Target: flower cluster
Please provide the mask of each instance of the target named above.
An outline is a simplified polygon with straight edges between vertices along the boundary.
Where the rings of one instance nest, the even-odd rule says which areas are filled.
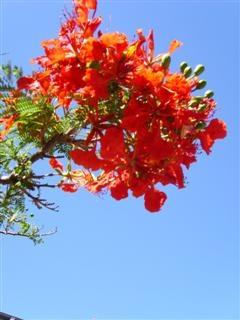
[[[134,197],[144,196],[146,210],[153,212],[159,211],[167,198],[165,193],[157,189],[158,184],[164,185],[173,184],[181,189],[185,186],[183,167],[189,168],[196,160],[196,153],[201,147],[208,155],[216,139],[223,139],[226,135],[226,127],[223,121],[211,118],[216,104],[213,98],[213,92],[208,90],[201,96],[195,96],[194,91],[205,88],[206,82],[198,77],[204,70],[204,66],[198,65],[193,71],[187,63],[183,62],[178,72],[171,72],[170,67],[172,53],[183,44],[177,40],[172,41],[166,53],[155,56],[153,30],[146,37],[139,28],[135,41],[129,42],[126,35],[118,32],[106,33],[97,30],[101,22],[101,17],[95,17],[98,0],[74,0],[74,10],[61,27],[58,38],[42,42],[45,55],[33,60],[41,66],[41,70],[28,77],[22,77],[18,82],[18,89],[28,91],[32,97],[47,96],[49,103],[55,103],[56,116],[60,117],[61,111],[65,116],[72,110],[81,117],[83,125],[81,129],[86,133],[82,143],[78,148],[74,144],[68,155],[77,166],[81,166],[81,170],[73,170],[65,174],[62,164],[53,157],[50,161],[51,167],[62,173],[63,179],[58,185],[63,191],[72,192],[83,186],[93,193],[97,193],[106,189],[110,191],[112,197],[118,200],[128,197],[130,191]],[[7,120],[0,120],[5,122],[7,127]]]

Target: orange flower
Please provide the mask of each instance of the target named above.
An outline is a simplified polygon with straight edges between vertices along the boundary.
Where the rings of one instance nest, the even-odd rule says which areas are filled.
[[[189,98],[191,91],[192,88],[190,83],[189,82],[183,75],[178,73],[173,73],[175,74],[170,74],[166,76],[166,80],[164,84],[165,87],[175,92],[177,95],[179,99],[189,99]]]
[[[115,48],[118,53],[121,53],[127,48],[128,42],[126,35],[121,33],[116,32],[114,33],[108,33],[101,35],[100,40],[104,46],[105,45],[106,47],[110,47]]]
[[[137,39],[130,44],[125,34],[119,32],[103,33],[100,30],[96,36],[95,32],[102,21],[100,17],[94,18],[95,10],[91,18],[89,12],[97,9],[97,0],[74,0],[74,12],[61,27],[59,37],[42,42],[46,54],[34,60],[43,69],[29,77],[24,77],[18,80],[18,94],[24,89],[35,98],[42,95],[47,96],[48,101],[55,101],[67,111],[69,107],[81,120],[85,137],[83,142],[87,150],[76,149],[69,152],[70,157],[76,165],[83,166],[82,170],[69,172],[68,182],[61,182],[60,187],[67,192],[75,192],[81,185],[94,194],[107,189],[116,200],[127,198],[129,189],[135,197],[144,196],[146,210],[153,212],[160,210],[166,200],[166,194],[155,189],[158,183],[165,185],[173,184],[179,188],[183,188],[185,179],[182,166],[189,168],[192,163],[196,161],[199,147],[198,138],[203,149],[209,154],[216,139],[223,139],[226,135],[226,125],[218,119],[210,119],[216,104],[209,93],[202,97],[193,97],[193,91],[197,90],[198,77],[187,77],[186,71],[184,77],[184,63],[180,66],[181,72],[171,73],[169,56],[183,43],[174,39],[170,44],[167,54],[161,54],[154,57],[154,37],[152,29],[146,38],[141,29],[137,29]],[[3,119],[4,131],[0,133],[0,139],[3,139],[3,135],[13,124],[11,119]],[[53,157],[49,162],[53,169],[63,171],[63,165]],[[64,119],[65,112],[58,118]],[[95,177],[91,172],[96,170]],[[79,128],[77,135],[82,133]],[[86,168],[87,174],[83,173]],[[206,123],[210,124],[205,128]]]
[[[144,87],[148,85],[150,85],[154,88],[157,88],[162,82],[164,78],[164,73],[161,71],[159,71],[155,72],[152,68],[141,65],[137,70],[135,76],[135,80],[134,80],[136,84],[142,87]]]

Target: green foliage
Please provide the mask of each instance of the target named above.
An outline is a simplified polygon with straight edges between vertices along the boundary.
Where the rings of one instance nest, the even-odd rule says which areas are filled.
[[[54,107],[51,105],[46,103],[43,99],[35,103],[26,97],[21,97],[17,102],[15,107],[15,111],[18,116],[17,120],[17,124],[19,135],[22,141],[26,143],[33,143],[37,146],[40,146],[42,142],[46,141],[50,138],[52,134],[51,129],[57,122],[54,116]]]
[[[41,197],[42,188],[56,187],[57,185],[52,184],[49,179],[56,175],[60,176],[58,180],[62,178],[59,172],[55,174],[51,172],[46,174],[39,173],[34,165],[36,161],[46,158],[50,158],[52,155],[57,154],[61,157],[68,157],[68,153],[74,146],[74,141],[79,135],[82,129],[89,127],[85,122],[87,109],[81,106],[70,109],[63,114],[59,114],[57,109],[48,98],[39,96],[35,99],[27,95],[22,92],[15,95],[15,89],[16,81],[22,74],[21,68],[13,67],[9,64],[0,67],[0,183],[0,233],[26,237],[32,240],[36,244],[42,242],[42,237],[55,232],[42,233],[42,228],[34,225],[33,221],[34,215],[28,211],[28,201],[30,201],[39,209],[45,208],[56,211],[56,207],[54,203],[50,203]],[[8,119],[10,119],[10,124],[6,124]],[[5,132],[2,137],[1,132]]]
[[[21,77],[23,73],[22,68],[20,68],[17,66],[16,65],[14,66],[11,65],[11,62],[8,62],[8,63],[4,65],[0,65],[0,92],[3,92],[8,91],[13,89],[14,87],[15,80],[16,80]]]

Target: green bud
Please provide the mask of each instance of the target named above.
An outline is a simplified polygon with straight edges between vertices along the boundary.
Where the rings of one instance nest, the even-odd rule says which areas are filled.
[[[204,95],[205,97],[210,98],[214,96],[214,92],[211,90],[207,90]]]
[[[204,72],[205,68],[203,65],[199,64],[199,66],[198,64],[194,70],[194,74],[197,76]]]
[[[189,66],[185,68],[183,73],[186,78],[190,76],[192,72],[192,68]]]
[[[188,106],[191,108],[196,107],[198,105],[199,101],[196,99],[192,99],[194,100],[191,100]]]
[[[171,60],[171,58],[169,54],[167,54],[169,53],[165,54],[162,56],[161,63],[164,68],[168,68],[170,64]]]
[[[206,123],[202,121],[201,121],[197,123],[196,128],[196,129],[200,129],[200,130],[205,128],[206,127]]]
[[[88,62],[86,66],[88,67],[86,68],[95,69],[99,69],[100,68],[100,64],[99,61],[94,60],[89,62]]]
[[[185,62],[181,62],[180,67],[181,72],[183,73],[187,66],[188,66],[187,62],[183,61]]]
[[[204,98],[201,96],[194,96],[194,98],[193,99],[198,101],[199,102]]]
[[[200,80],[197,85],[196,88],[197,89],[202,89],[206,86],[207,82],[204,80]]]
[[[199,106],[199,110],[200,112],[205,110],[207,106],[206,104],[200,104]]]

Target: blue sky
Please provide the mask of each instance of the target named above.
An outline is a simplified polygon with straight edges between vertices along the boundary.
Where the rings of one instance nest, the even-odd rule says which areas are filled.
[[[27,320],[40,319],[215,319],[239,319],[239,216],[239,151],[238,147],[239,115],[239,63],[238,2],[226,1],[100,1],[98,13],[104,17],[103,31],[124,31],[132,38],[136,29],[142,27],[146,33],[150,28],[154,28],[157,52],[164,52],[172,39],[180,39],[185,45],[174,54],[173,71],[183,59],[193,66],[202,62],[206,67],[205,77],[208,81],[208,88],[214,90],[218,104],[216,116],[225,120],[228,126],[228,137],[223,141],[217,141],[210,156],[200,154],[198,163],[193,165],[187,174],[188,186],[180,191],[173,187],[167,187],[168,200],[160,214],[152,215],[144,210],[143,200],[129,198],[119,203],[107,196],[97,197],[82,191],[74,195],[65,194],[57,190],[48,195],[60,204],[60,213],[44,212],[38,214],[38,220],[48,228],[58,226],[58,233],[46,239],[45,244],[36,247],[28,240],[2,237],[2,279],[1,287],[2,311],[22,317]],[[40,41],[56,36],[63,7],[69,7],[70,1],[15,1],[1,0],[1,30],[2,51],[10,53],[6,58],[23,67],[26,74],[34,68],[29,63],[30,59],[41,54]]]

